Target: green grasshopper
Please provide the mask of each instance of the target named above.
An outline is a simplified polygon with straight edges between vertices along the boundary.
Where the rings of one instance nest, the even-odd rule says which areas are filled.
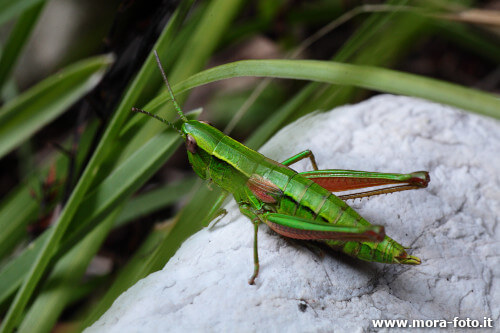
[[[174,105],[182,122],[180,129],[170,122],[156,115],[133,107],[132,111],[146,114],[166,124],[178,132],[185,141],[189,161],[194,171],[203,179],[209,180],[233,195],[241,212],[251,220],[254,226],[254,271],[248,283],[253,285],[259,271],[257,236],[259,223],[264,223],[280,235],[295,239],[321,241],[330,247],[362,260],[386,263],[417,265],[422,261],[417,257],[408,255],[403,246],[385,235],[384,226],[372,225],[342,200],[360,198],[373,195],[426,187],[430,179],[427,172],[421,171],[408,174],[384,173],[344,170],[318,170],[313,153],[308,149],[280,163],[266,157],[231,138],[206,122],[187,119],[176,100],[156,52],[156,60]],[[288,166],[304,158],[309,158],[314,170],[298,173]],[[336,197],[332,192],[363,189],[377,186],[390,186],[382,188]]]

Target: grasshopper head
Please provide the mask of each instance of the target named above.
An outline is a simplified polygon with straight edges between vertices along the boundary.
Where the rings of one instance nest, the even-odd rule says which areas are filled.
[[[188,157],[193,169],[201,178],[206,179],[207,177],[207,170],[215,148],[224,136],[224,134],[214,127],[203,121],[190,120],[182,124],[181,131],[185,140]]]
[[[190,120],[185,116],[176,100],[160,61],[158,54],[155,49],[154,53],[156,60],[173,104],[182,122],[182,125],[180,130],[172,123],[155,114],[136,108],[132,108],[132,111],[146,114],[164,123],[173,129],[179,132],[185,141],[189,160],[195,172],[203,179],[208,178],[207,171],[214,151],[217,145],[224,136],[224,134],[206,122],[194,120]]]

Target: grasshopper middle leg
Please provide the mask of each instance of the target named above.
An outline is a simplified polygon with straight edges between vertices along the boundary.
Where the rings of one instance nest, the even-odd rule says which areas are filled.
[[[293,156],[282,162],[283,165],[288,166],[297,162],[308,157],[310,160],[314,170],[318,170],[317,164],[315,158],[315,157],[311,150],[305,150]]]
[[[259,217],[250,206],[242,203],[239,207],[241,212],[250,219],[254,226],[254,241],[253,248],[254,266],[254,270],[252,275],[248,283],[251,285],[253,285],[257,276],[258,276],[259,270],[258,244],[258,225],[262,222]]]

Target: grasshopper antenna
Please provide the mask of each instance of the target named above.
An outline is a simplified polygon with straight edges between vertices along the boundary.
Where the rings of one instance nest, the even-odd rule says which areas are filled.
[[[187,122],[188,120],[182,111],[177,101],[176,100],[162,65],[156,50],[154,50],[154,54],[156,59],[157,64],[159,68],[164,81],[166,85],[175,108],[180,117],[183,122]],[[142,113],[147,115],[167,125],[175,130],[180,133],[180,134],[184,139],[186,135],[170,122],[163,118],[157,115],[141,109],[133,107],[131,111],[138,113]]]
[[[183,113],[179,105],[176,100],[168,80],[160,60],[158,54],[156,50],[154,50],[154,54],[156,59],[156,61],[168,90],[174,105],[181,119],[185,122],[189,121],[188,120]]]
[[[147,115],[167,125],[175,130],[184,138],[185,138],[185,134],[176,127],[172,123],[165,119],[155,114],[153,114],[149,112],[138,108],[132,107],[131,111],[138,113],[142,113]]]

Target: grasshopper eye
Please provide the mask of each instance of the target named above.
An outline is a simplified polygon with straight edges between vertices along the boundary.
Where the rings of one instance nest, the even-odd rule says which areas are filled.
[[[186,143],[186,149],[190,152],[194,154],[195,152],[196,154],[197,144],[195,138],[188,134],[187,136]]]

